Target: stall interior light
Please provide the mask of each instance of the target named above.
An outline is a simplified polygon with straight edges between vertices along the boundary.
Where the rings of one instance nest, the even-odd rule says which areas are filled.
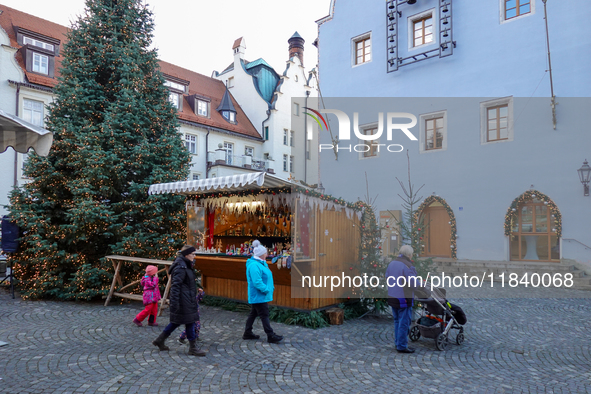
[[[226,205],[231,208],[235,208],[252,207],[263,206],[264,204],[263,202],[259,201],[254,201],[252,202],[245,202],[227,203]]]

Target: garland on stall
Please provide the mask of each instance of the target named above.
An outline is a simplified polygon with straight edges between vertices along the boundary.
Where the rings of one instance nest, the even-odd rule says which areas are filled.
[[[536,200],[542,202],[549,207],[551,216],[554,224],[552,231],[556,233],[558,238],[560,238],[562,233],[562,224],[561,215],[556,204],[546,195],[536,190],[528,190],[513,201],[507,211],[504,224],[504,232],[506,236],[510,236],[512,232],[512,224],[517,222],[518,218],[518,208],[524,204]]]
[[[424,209],[430,205],[435,202],[440,203],[445,209],[449,216],[450,220],[449,224],[451,225],[451,237],[450,239],[451,257],[455,259],[457,258],[457,229],[455,216],[451,208],[444,199],[438,196],[433,195],[426,198],[421,204],[415,213],[415,222],[418,223],[419,218]]]
[[[360,201],[353,203],[348,202],[344,199],[339,197],[339,198],[310,189],[297,186],[292,187],[276,188],[270,189],[246,190],[230,192],[220,192],[204,194],[192,195],[187,196],[188,201],[195,201],[203,199],[227,197],[237,197],[256,196],[266,194],[270,194],[274,195],[282,193],[298,193],[318,199],[327,202],[341,205],[350,209],[357,211],[361,211],[363,208],[363,203]]]

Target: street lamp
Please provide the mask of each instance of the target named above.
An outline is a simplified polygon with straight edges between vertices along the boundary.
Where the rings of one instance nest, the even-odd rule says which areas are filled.
[[[577,170],[579,175],[580,180],[584,187],[584,196],[589,196],[589,184],[591,176],[591,168],[588,164],[587,160],[585,160],[582,167]]]

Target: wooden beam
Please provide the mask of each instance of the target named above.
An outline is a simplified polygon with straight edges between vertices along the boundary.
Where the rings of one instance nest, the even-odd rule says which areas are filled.
[[[120,267],[122,262],[120,261],[119,261],[115,269],[115,271],[111,287],[107,298],[104,306],[108,306],[109,303],[112,296],[114,292],[116,283],[119,276]]]

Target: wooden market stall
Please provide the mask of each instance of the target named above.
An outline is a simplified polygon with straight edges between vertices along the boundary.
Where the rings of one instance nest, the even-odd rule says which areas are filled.
[[[307,311],[320,309],[337,303],[349,292],[350,288],[339,288],[332,291],[330,285],[315,287],[310,279],[316,277],[316,285],[323,276],[349,275],[358,260],[360,207],[295,184],[263,172],[191,181],[151,185],[149,194],[173,193],[187,195],[187,243],[197,247],[196,268],[202,272],[202,283],[207,295],[247,302],[246,261],[252,253],[252,241],[258,239],[269,251],[268,263],[273,274],[275,286],[273,305]]]

